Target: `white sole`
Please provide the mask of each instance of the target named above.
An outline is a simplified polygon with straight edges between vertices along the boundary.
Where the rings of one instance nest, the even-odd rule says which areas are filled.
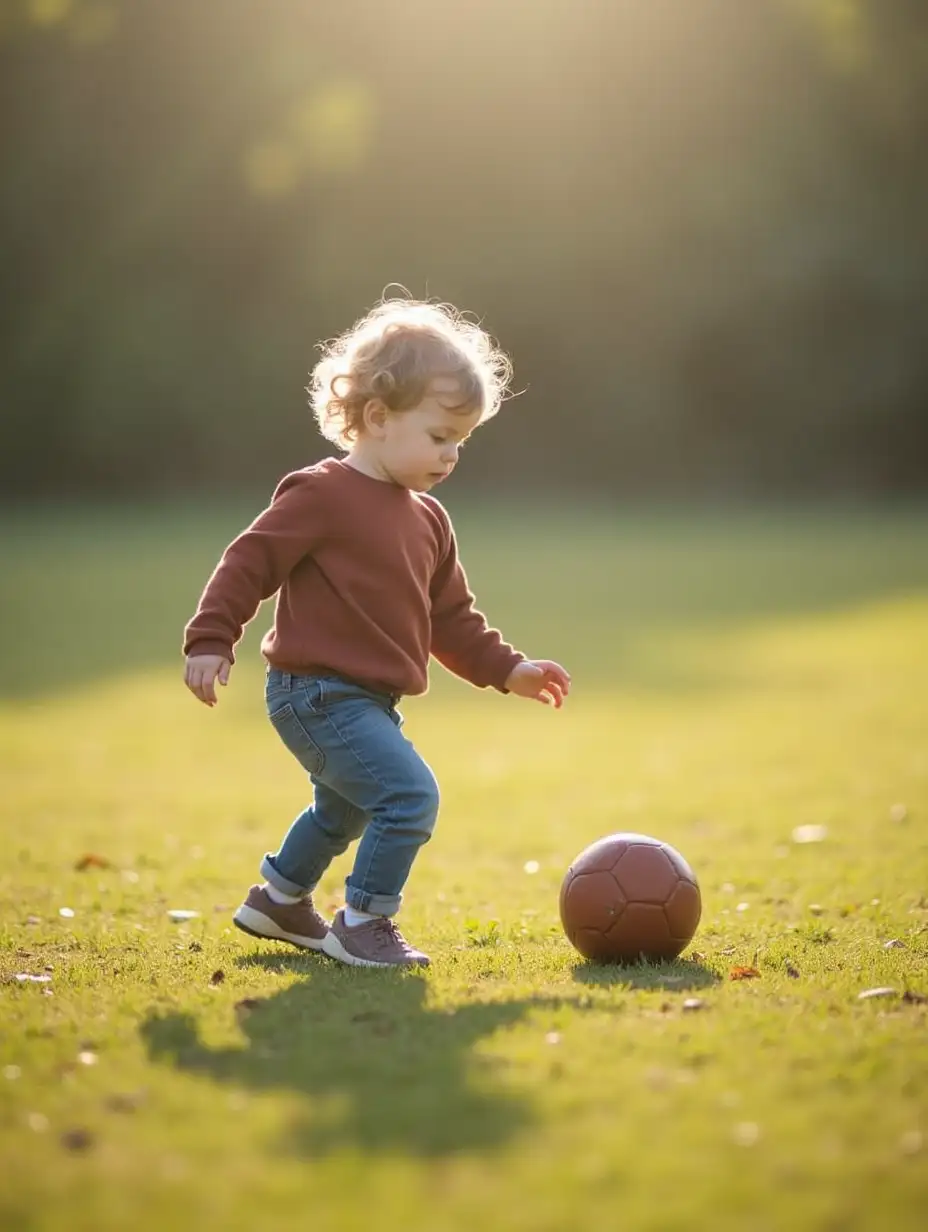
[[[282,929],[268,916],[246,905],[241,905],[233,916],[233,923],[243,931],[255,937],[284,941],[304,949],[323,952],[329,935],[320,940],[289,933]]]
[[[401,964],[384,963],[358,957],[350,953],[341,943],[333,930],[330,930],[321,945],[322,951],[330,957],[349,965],[380,968],[401,965]]]

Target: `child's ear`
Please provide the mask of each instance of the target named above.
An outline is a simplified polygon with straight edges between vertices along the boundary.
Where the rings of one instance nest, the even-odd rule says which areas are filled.
[[[389,411],[385,404],[379,399],[370,399],[365,404],[362,415],[365,432],[375,437],[382,437],[385,430]]]

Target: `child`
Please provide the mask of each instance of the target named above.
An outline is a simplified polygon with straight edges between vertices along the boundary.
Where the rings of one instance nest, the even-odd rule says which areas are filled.
[[[432,771],[401,732],[400,698],[426,692],[429,655],[471,683],[561,707],[571,679],[557,662],[528,660],[509,645],[474,606],[447,512],[428,491],[450,475],[471,432],[499,410],[511,367],[483,330],[447,307],[405,300],[385,300],[341,338],[327,345],[312,375],[311,404],[322,434],[347,452],[283,477],[268,508],[226,549],[185,632],[185,684],[208,707],[216,703],[215,681],[227,685],[236,644],[262,600],[278,591],[273,628],[263,638],[268,715],[282,741],[310,775],[314,802],[294,820],[277,853],[266,855],[260,868],[266,883],[253,886],[234,916],[235,925],[254,936],[283,940],[357,966],[428,966],[429,958],[406,941],[393,921],[415,856],[435,826],[440,796]],[[311,894],[333,858],[360,838],[344,906],[329,927],[313,906]]]

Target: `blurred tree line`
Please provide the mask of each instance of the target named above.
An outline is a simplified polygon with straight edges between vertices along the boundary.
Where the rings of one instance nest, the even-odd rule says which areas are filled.
[[[928,464],[928,4],[921,0],[3,0],[0,9],[2,410],[0,484],[7,497],[265,487],[281,472],[329,452],[311,430],[304,390],[315,342],[345,328],[393,282],[475,312],[514,357],[518,396],[470,446],[461,486],[559,487],[620,494],[910,492],[925,488]]]

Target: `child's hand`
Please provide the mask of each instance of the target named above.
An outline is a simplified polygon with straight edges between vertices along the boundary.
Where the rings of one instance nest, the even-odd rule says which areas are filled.
[[[189,655],[186,660],[184,679],[187,686],[199,700],[211,707],[217,703],[215,684],[217,677],[221,685],[227,685],[231,668],[231,662],[223,656],[213,655]]]
[[[534,699],[546,705],[553,704],[557,709],[562,706],[564,697],[569,693],[571,678],[564,668],[555,662],[542,660],[536,661],[525,660],[515,667],[504,685],[509,691],[523,697]]]

